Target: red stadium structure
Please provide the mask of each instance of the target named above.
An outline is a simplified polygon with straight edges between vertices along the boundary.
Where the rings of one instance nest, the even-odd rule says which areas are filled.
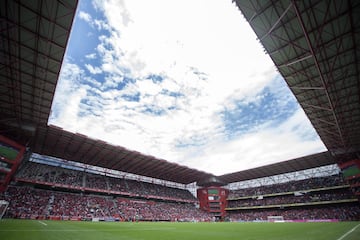
[[[78,2],[74,0],[42,1],[37,0],[5,0],[0,2],[1,29],[0,60],[0,192],[4,198],[9,197],[12,217],[46,218],[50,215],[56,219],[65,216],[76,219],[90,217],[95,219],[106,216],[114,218],[152,220],[192,220],[181,213],[187,213],[201,220],[232,218],[246,220],[263,219],[271,215],[284,215],[289,218],[300,218],[306,209],[308,213],[318,209],[318,215],[309,217],[316,218],[359,219],[360,215],[358,197],[360,193],[359,161],[360,157],[360,66],[359,61],[360,25],[360,2],[355,0],[343,1],[329,1],[325,0],[307,1],[277,0],[268,1],[236,0],[236,4],[251,26],[311,122],[328,151],[275,164],[218,176],[117,146],[76,133],[72,133],[55,126],[47,125],[52,102]],[[344,183],[337,175],[334,179],[321,178],[302,183],[299,188],[285,189],[282,184],[267,188],[225,189],[232,184],[337,164],[346,178]],[[144,178],[185,186],[196,183],[199,188],[197,199],[188,196],[182,191],[147,182],[138,181]],[[32,212],[17,212],[18,203],[13,199],[21,199],[28,203],[34,202],[34,198],[51,208],[46,209],[41,206],[29,206]],[[143,178],[133,180],[109,177],[112,170]],[[78,205],[78,209],[63,209],[56,200],[61,198],[65,206],[74,206],[74,202],[86,202],[87,206]],[[44,167],[35,164],[44,163],[45,159],[59,159],[55,165]],[[92,174],[95,170],[85,166],[95,166],[106,170],[97,175]],[[190,207],[195,203],[200,209],[195,210]],[[36,160],[37,156],[42,156],[39,162],[29,160]],[[81,165],[82,171],[74,172]],[[305,188],[306,183],[314,188]],[[68,163],[74,164],[66,169]],[[283,191],[276,192],[277,187]]]
[[[6,190],[7,186],[11,180],[15,173],[24,156],[25,148],[24,146],[20,145],[13,141],[0,135],[0,175],[0,192],[2,192]]]

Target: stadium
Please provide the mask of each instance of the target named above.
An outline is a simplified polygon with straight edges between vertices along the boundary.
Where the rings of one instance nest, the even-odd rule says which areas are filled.
[[[344,240],[357,239],[360,234],[360,69],[358,44],[360,40],[360,2],[353,0],[330,1],[326,0],[302,1],[279,0],[267,1],[238,0],[234,2],[251,27],[319,136],[327,151],[254,168],[221,175],[217,175],[178,164],[66,130],[48,123],[57,84],[78,4],[77,0],[44,1],[40,0],[5,0],[0,3],[1,28],[0,93],[0,238],[5,239],[214,239],[328,239]]]

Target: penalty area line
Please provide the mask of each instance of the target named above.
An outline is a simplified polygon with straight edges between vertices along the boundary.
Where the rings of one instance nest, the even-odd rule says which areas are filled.
[[[339,238],[336,240],[342,240],[348,235],[353,232],[356,228],[360,226],[360,224],[359,224],[347,232]]]
[[[39,223],[45,226],[47,226],[47,224],[41,221],[38,221]]]

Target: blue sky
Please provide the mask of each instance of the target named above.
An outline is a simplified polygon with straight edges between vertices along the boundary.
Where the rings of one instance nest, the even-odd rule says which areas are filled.
[[[303,156],[326,150],[294,97],[237,8],[231,1],[213,0],[155,1],[80,0],[56,91],[49,123],[82,134],[149,155],[219,175]]]

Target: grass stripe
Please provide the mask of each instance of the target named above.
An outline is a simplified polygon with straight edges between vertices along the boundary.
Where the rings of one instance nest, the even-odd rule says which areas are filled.
[[[339,238],[336,240],[342,240],[348,235],[354,231],[355,231],[355,230],[359,225],[360,227],[360,224],[357,225],[353,228],[347,232]]]
[[[38,221],[39,223],[45,226],[47,226],[47,224],[41,221]]]

